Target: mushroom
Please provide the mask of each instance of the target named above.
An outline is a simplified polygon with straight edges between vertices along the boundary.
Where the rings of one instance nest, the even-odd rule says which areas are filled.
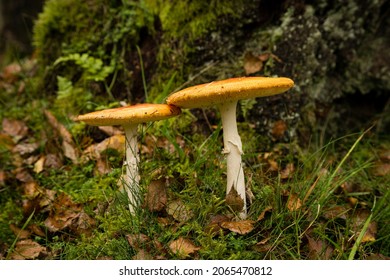
[[[233,209],[239,211],[239,218],[246,219],[247,213],[245,182],[241,157],[243,153],[241,139],[238,133],[236,121],[236,109],[238,100],[274,95],[284,92],[291,88],[295,84],[290,78],[252,77],[241,77],[222,80],[194,86],[187,88],[172,94],[167,99],[167,104],[174,105],[183,108],[201,108],[216,105],[219,109],[222,120],[224,148],[223,152],[227,157],[227,182],[226,199],[227,203],[231,205]]]
[[[161,104],[138,104],[136,105],[98,111],[78,116],[75,120],[84,122],[87,124],[97,126],[101,126],[120,125],[124,128],[126,140],[126,159],[125,163],[126,169],[126,173],[124,177],[124,184],[129,200],[129,209],[131,214],[135,214],[135,209],[138,204],[136,197],[138,193],[139,183],[138,163],[139,159],[137,139],[137,129],[139,124],[147,122],[160,120],[169,118],[181,114],[181,109],[173,105]]]

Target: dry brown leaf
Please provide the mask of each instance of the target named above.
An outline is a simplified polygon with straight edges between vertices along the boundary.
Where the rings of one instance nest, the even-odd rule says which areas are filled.
[[[211,235],[218,234],[219,234],[221,230],[225,230],[221,227],[221,225],[223,222],[227,222],[231,220],[230,218],[224,215],[215,215],[211,217],[210,221],[207,226],[206,224],[205,231],[205,232],[211,234]]]
[[[240,195],[239,195],[234,187],[232,187],[230,191],[226,196],[226,204],[234,211],[240,211],[242,210],[244,206],[244,202]]]
[[[352,228],[354,232],[354,237],[357,238],[360,234],[363,227],[366,221],[370,215],[370,211],[366,210],[358,210],[360,211],[356,211],[352,217]],[[372,220],[369,224],[367,229],[362,238],[361,243],[372,242],[376,240],[377,228],[377,222]]]
[[[98,128],[102,131],[109,136],[113,136],[116,135],[125,133],[120,129],[116,127],[112,126],[99,126]]]
[[[26,239],[30,237],[31,236],[31,232],[28,230],[22,229],[18,227],[14,224],[11,224],[9,225],[11,230],[14,234],[19,240],[22,239]]]
[[[12,137],[15,143],[20,142],[18,141],[26,137],[28,133],[28,128],[26,124],[22,121],[18,120],[13,120],[5,118],[4,118],[2,122],[2,131],[3,133]]]
[[[379,157],[381,160],[382,161],[386,162],[386,161],[390,162],[390,150],[384,150],[379,153]]]
[[[18,80],[19,76],[20,72],[21,74],[22,69],[21,65],[18,63],[12,63],[8,65],[4,67],[3,67],[2,71],[0,74],[1,78],[6,82],[9,83],[13,83]]]
[[[267,161],[269,165],[268,171],[270,171],[274,172],[279,170],[279,168],[278,163],[274,160],[270,158]]]
[[[112,169],[107,159],[105,158],[98,158],[96,162],[96,165],[94,170],[95,172],[95,174],[102,175],[104,175],[109,173],[113,170]]]
[[[190,256],[192,254],[200,250],[200,247],[195,246],[191,240],[181,237],[179,237],[179,238],[169,243],[169,247],[172,253],[173,253],[181,258],[186,258]]]
[[[32,176],[26,169],[22,168],[18,168],[14,170],[13,171],[14,175],[15,173],[15,178],[21,182],[25,183],[34,181],[33,177]]]
[[[275,122],[274,121],[273,126],[271,132],[271,134],[274,138],[279,139],[283,138],[286,132],[288,127],[287,126],[286,122],[283,120],[279,120]]]
[[[149,243],[150,245],[151,239],[146,235],[141,233],[139,234],[128,234],[127,233],[126,238],[129,244],[133,249],[137,250],[144,249]]]
[[[222,222],[221,225],[222,228],[227,229],[232,232],[234,232],[243,235],[247,234],[253,230],[255,222],[250,220],[243,220],[241,221],[236,221]]]
[[[257,221],[259,221],[263,220],[267,212],[271,212],[272,210],[272,208],[273,207],[269,206],[265,208],[260,214],[257,219]]]
[[[0,186],[3,186],[4,185],[7,178],[6,172],[4,170],[0,170]]]
[[[51,209],[48,217],[44,223],[45,225],[50,231],[55,232],[63,229],[68,227],[78,218],[81,211],[81,206],[73,202],[69,196],[62,192],[55,200]]]
[[[47,154],[45,158],[44,167],[47,168],[59,169],[60,168],[63,166],[63,163],[60,157],[56,154]]]
[[[69,158],[73,163],[77,163],[78,161],[78,152],[76,148],[76,146],[70,133],[63,124],[61,124],[51,112],[45,109],[44,113],[48,121],[55,131],[59,134],[62,139],[62,149],[65,157]]]
[[[188,209],[185,205],[179,198],[168,203],[167,207],[166,208],[167,213],[171,216],[177,221],[181,222],[185,222],[189,220],[193,217],[193,212]]]
[[[323,214],[323,216],[327,219],[331,219],[340,218],[346,220],[351,210],[351,208],[345,205],[339,205],[324,209]]]
[[[258,56],[252,55],[254,54],[250,52],[246,52],[244,58],[244,68],[246,75],[250,75],[255,73],[261,71],[263,67],[263,62]]]
[[[290,193],[289,197],[288,195],[287,206],[288,210],[291,212],[298,210],[302,207],[302,203],[300,198],[296,194]]]
[[[295,170],[294,164],[292,163],[288,163],[285,168],[286,169],[283,169],[280,173],[280,175],[281,179],[288,179],[292,177]]]
[[[26,156],[31,154],[36,151],[39,147],[39,143],[33,143],[23,142],[14,146],[12,150],[14,153],[18,153],[22,156]]]
[[[272,246],[273,245],[268,242],[271,240],[271,237],[266,237],[268,238],[265,238],[254,245],[254,250],[256,250],[258,252],[267,252],[271,250]]]
[[[31,182],[24,183],[23,186],[23,191],[24,195],[26,198],[31,200],[35,198],[42,193],[42,189],[41,189],[36,181],[29,181]]]
[[[326,241],[322,240],[316,240],[310,236],[306,235],[307,241],[308,239],[309,257],[310,259],[321,260],[329,260],[334,250]]]
[[[77,149],[76,149],[74,144],[66,141],[62,141],[62,149],[65,157],[69,158],[73,163],[77,163],[78,161],[78,154]]]
[[[369,223],[367,230],[364,234],[362,239],[361,242],[361,243],[372,242],[376,240],[377,228],[377,222],[373,221]]]
[[[5,150],[11,151],[14,147],[15,146],[14,142],[10,136],[6,134],[0,133],[0,151],[7,151]]]
[[[159,179],[161,180],[155,180],[150,183],[147,189],[146,200],[146,205],[149,210],[149,211],[156,212],[163,210],[167,204],[167,188],[166,183],[164,179]]]
[[[153,260],[154,258],[154,256],[150,253],[145,250],[141,249],[137,251],[136,255],[132,257],[132,260]]]
[[[36,224],[32,224],[28,226],[28,229],[34,234],[41,237],[45,237],[46,235],[46,233]]]
[[[380,176],[381,177],[386,176],[390,174],[390,163],[385,163],[381,162],[376,164],[373,170],[373,174],[376,176]]]
[[[44,113],[50,125],[52,126],[62,139],[64,141],[69,143],[73,143],[73,139],[71,134],[70,133],[63,124],[60,123],[57,119],[50,111],[46,110],[45,109]]]
[[[83,155],[83,159],[86,160],[96,160],[100,158],[101,158],[102,153],[108,149],[113,149],[117,151],[121,154],[124,154],[125,148],[125,142],[126,144],[125,136],[123,135],[118,134],[105,139],[101,142],[96,144],[91,145],[84,150]]]
[[[96,225],[96,221],[91,217],[83,210],[77,215],[77,218],[73,220],[69,227],[72,231],[73,232],[79,235],[84,234],[82,235],[90,236],[95,225]]]
[[[10,258],[14,260],[21,260],[30,259],[28,260],[36,259],[40,257],[45,256],[47,253],[47,249],[43,246],[36,242],[30,239],[25,239],[27,240],[21,240],[16,243],[14,251],[11,254]]]
[[[46,158],[43,154],[35,163],[34,166],[33,171],[38,174],[39,173],[41,173],[43,171]]]

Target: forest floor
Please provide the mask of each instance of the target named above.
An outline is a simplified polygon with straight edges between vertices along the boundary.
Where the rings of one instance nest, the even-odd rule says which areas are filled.
[[[191,126],[193,133],[183,132],[180,118],[169,123],[163,121],[143,127],[139,138],[141,161],[139,165],[141,176],[139,199],[141,205],[133,216],[129,213],[127,198],[119,188],[123,162],[125,137],[118,127],[94,128],[74,123],[71,119],[60,114],[53,105],[55,97],[34,92],[34,60],[28,60],[7,65],[0,73],[0,259],[390,259],[390,138],[375,134],[375,126],[335,139],[316,141],[322,136],[313,134],[311,145],[303,147],[297,143],[275,143],[267,150],[262,149],[261,137],[257,137],[248,125],[240,124],[239,131],[246,137],[243,141],[245,171],[250,205],[247,220],[237,219],[235,212],[225,204],[225,162],[223,157],[221,128],[218,124],[210,127],[211,133],[207,134],[194,122]],[[181,119],[194,120],[192,112],[186,111]]]

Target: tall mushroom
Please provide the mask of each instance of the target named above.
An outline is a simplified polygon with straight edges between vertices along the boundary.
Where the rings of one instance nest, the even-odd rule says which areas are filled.
[[[245,182],[242,164],[241,156],[243,152],[241,139],[238,133],[236,121],[236,109],[238,100],[275,95],[286,91],[292,87],[294,83],[290,78],[246,77],[241,77],[207,83],[190,87],[172,94],[167,99],[167,103],[183,108],[197,108],[208,107],[216,105],[220,111],[222,121],[224,145],[223,153],[227,155],[227,188],[226,192],[227,198],[236,196],[235,202],[240,218],[245,219],[247,215],[247,211],[245,189]]]
[[[98,111],[79,116],[75,119],[78,121],[82,121],[90,125],[101,126],[120,125],[124,128],[126,139],[126,173],[124,177],[124,184],[129,200],[129,208],[131,213],[135,214],[135,209],[138,203],[136,197],[138,193],[139,183],[138,163],[139,159],[137,137],[138,124],[165,119],[181,114],[181,109],[173,105],[161,104],[138,104],[136,105]]]

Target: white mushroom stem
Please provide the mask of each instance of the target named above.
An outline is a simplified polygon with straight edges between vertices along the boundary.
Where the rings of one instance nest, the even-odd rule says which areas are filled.
[[[228,195],[233,187],[237,192],[243,201],[243,208],[239,214],[240,218],[245,219],[247,214],[246,207],[246,200],[245,183],[244,172],[243,172],[241,155],[243,154],[242,148],[242,144],[241,139],[238,133],[236,119],[236,114],[237,100],[232,102],[227,102],[219,105],[218,108],[219,108],[222,120],[224,148],[223,153],[226,154],[227,166],[227,187],[226,194]]]
[[[137,137],[137,133],[138,124],[129,124],[124,127],[126,139],[126,160],[125,164],[126,168],[126,173],[124,177],[124,187],[128,196],[129,200],[129,209],[131,214],[134,214],[138,204],[139,178],[138,166],[139,160],[138,146]]]

